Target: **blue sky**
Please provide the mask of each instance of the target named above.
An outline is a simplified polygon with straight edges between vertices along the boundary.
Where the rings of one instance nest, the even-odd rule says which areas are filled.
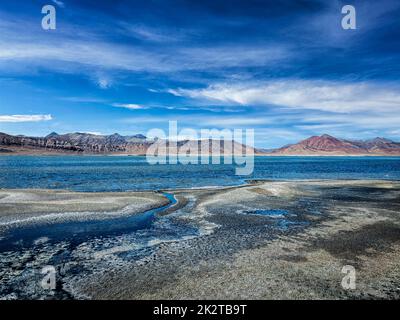
[[[80,131],[106,134],[119,133],[125,135],[147,132],[151,128],[167,128],[169,120],[177,120],[180,128],[229,128],[255,128],[256,146],[268,148],[295,142],[306,137],[325,133],[344,138],[361,139],[383,136],[400,141],[400,18],[400,2],[396,0],[368,1],[303,1],[219,0],[188,1],[179,0],[115,1],[66,0],[20,1],[2,0],[0,4],[0,132],[41,136],[53,131],[60,133]],[[41,7],[47,4],[55,5],[57,12],[57,29],[45,31],[41,27]],[[357,30],[344,30],[341,26],[341,8],[346,4],[354,5],[357,13]]]

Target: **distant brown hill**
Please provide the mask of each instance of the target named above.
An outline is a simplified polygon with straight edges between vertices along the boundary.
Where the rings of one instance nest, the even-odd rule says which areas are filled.
[[[361,141],[356,141],[340,139],[334,137],[326,134],[319,136],[313,136],[298,143],[290,145],[268,152],[268,154],[275,155],[381,155],[385,156],[392,155],[400,155],[400,143],[395,142],[384,138],[376,138],[371,140]]]

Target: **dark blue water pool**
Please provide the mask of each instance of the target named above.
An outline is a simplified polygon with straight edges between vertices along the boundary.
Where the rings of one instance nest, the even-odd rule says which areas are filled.
[[[17,228],[13,228],[8,232],[0,242],[0,252],[9,251],[14,251],[33,246],[38,239],[43,238],[48,239],[48,243],[56,243],[62,241],[68,241],[71,245],[75,246],[89,239],[96,237],[110,237],[152,228],[154,222],[157,218],[157,214],[165,210],[169,207],[176,203],[176,199],[172,194],[164,193],[170,202],[167,205],[144,212],[144,213],[103,220],[87,221],[78,221],[61,223],[49,224],[44,223]]]

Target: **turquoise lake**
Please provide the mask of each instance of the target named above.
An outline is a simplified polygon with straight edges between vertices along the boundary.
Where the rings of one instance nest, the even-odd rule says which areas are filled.
[[[190,188],[238,185],[252,179],[271,179],[275,180],[296,179],[377,179],[400,180],[400,157],[255,157],[255,167],[252,175],[244,176],[235,175],[236,165],[181,165],[152,165],[148,164],[145,157],[135,156],[124,157],[106,156],[0,156],[0,188],[32,188],[63,189],[92,192],[108,191],[150,190],[181,188]]]

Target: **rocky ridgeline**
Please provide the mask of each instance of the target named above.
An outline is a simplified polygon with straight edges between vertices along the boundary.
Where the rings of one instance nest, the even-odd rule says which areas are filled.
[[[144,154],[149,146],[152,142],[148,141],[146,137],[142,135],[128,136],[122,136],[118,134],[115,134],[107,136],[82,133],[75,133],[60,135],[53,133],[45,137],[36,137],[16,136],[0,133],[0,145],[3,149],[8,147],[19,148],[17,147],[25,148],[36,149],[85,153],[123,153]]]
[[[156,140],[150,140],[146,137],[140,134],[131,136],[122,136],[118,134],[108,135],[99,135],[84,133],[73,133],[61,135],[56,133],[52,133],[45,137],[36,137],[16,136],[0,133],[0,148],[6,152],[19,152],[24,154],[46,152],[66,152],[92,154],[121,154],[144,155],[150,146],[154,144]],[[175,143],[170,143],[166,142],[166,149],[157,149],[156,154],[170,153],[201,154],[204,149],[206,153],[211,154],[224,154],[225,149],[228,155],[234,152],[238,154],[254,152],[254,149],[233,141],[209,140],[207,148],[203,148],[200,141],[192,140],[185,140]],[[229,148],[225,145],[228,144]]]

